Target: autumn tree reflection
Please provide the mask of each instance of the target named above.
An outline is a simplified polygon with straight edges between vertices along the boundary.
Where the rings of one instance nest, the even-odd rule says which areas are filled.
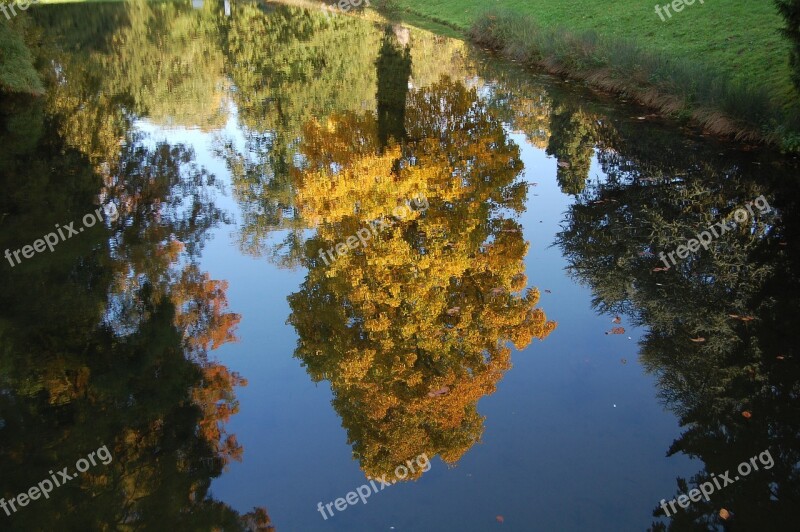
[[[364,471],[372,477],[392,472],[397,465],[422,453],[441,456],[447,463],[454,463],[481,437],[484,419],[477,412],[477,400],[493,391],[510,364],[510,342],[521,350],[534,338],[544,339],[555,326],[537,306],[539,292],[527,287],[523,261],[527,248],[518,222],[506,215],[522,211],[526,190],[517,179],[522,168],[517,146],[507,138],[499,119],[485,107],[474,91],[445,78],[429,88],[409,92],[405,112],[406,144],[402,151],[396,144],[380,152],[379,129],[372,115],[340,114],[321,124],[312,121],[307,127],[302,150],[308,165],[296,173],[297,203],[304,218],[315,222],[315,235],[306,242],[304,264],[310,269],[301,290],[289,297],[292,312],[290,319],[300,337],[296,352],[315,381],[329,379],[335,395],[333,402]],[[414,197],[424,196],[430,206],[380,232],[366,245],[351,251],[326,267],[317,250],[330,248],[370,222],[390,215],[395,207]]]
[[[340,118],[350,112],[362,119],[371,111],[378,125],[377,143],[384,147],[402,142],[405,137],[406,94],[409,85],[430,85],[445,71],[464,76],[464,43],[396,25],[379,28],[372,21],[351,17],[326,17],[321,10],[308,10],[282,5],[271,5],[268,11],[258,3],[238,4],[232,15],[223,25],[227,72],[236,88],[232,96],[245,137],[242,143],[227,139],[220,150],[232,174],[234,195],[242,211],[239,245],[242,251],[254,256],[264,256],[281,267],[297,267],[302,263],[304,231],[313,225],[304,220],[295,202],[292,169],[303,165],[300,147],[310,126],[329,127],[327,118],[333,114]],[[413,66],[409,47],[412,43],[416,60]]]
[[[184,146],[155,142],[130,129],[132,95],[113,92],[97,74],[111,57],[89,47],[66,62],[57,49],[42,48],[43,60],[58,64],[60,79],[49,79],[47,100],[15,101],[13,110],[0,104],[0,142],[5,146],[0,159],[0,187],[13,192],[0,197],[0,245],[15,249],[49,232],[55,222],[77,220],[102,200],[116,203],[121,217],[111,225],[99,225],[64,243],[53,253],[40,254],[22,268],[1,267],[5,287],[0,296],[0,493],[6,500],[48,476],[47,471],[70,465],[98,445],[107,445],[114,458],[110,464],[91,470],[6,520],[5,530],[179,529],[269,530],[269,518],[262,508],[243,515],[209,496],[209,485],[231,460],[240,459],[243,449],[225,425],[238,408],[234,388],[246,384],[243,378],[212,359],[208,352],[232,340],[239,317],[228,309],[225,282],[211,279],[195,261],[211,229],[226,219],[214,202],[218,190],[213,176],[194,163],[194,154]],[[64,17],[81,12],[64,10]]]
[[[235,197],[241,206],[243,221],[240,231],[240,250],[255,256],[266,256],[279,265],[291,267],[301,264],[302,231],[307,227],[296,209],[290,171],[296,164],[297,150],[305,125],[314,117],[325,117],[329,112],[358,111],[375,107],[375,52],[381,37],[370,24],[351,17],[328,17],[320,10],[307,10],[286,6],[273,6],[267,14],[260,3],[239,4],[225,27],[226,72],[237,88],[232,96],[245,137],[243,147],[229,140],[221,150],[231,172]]]

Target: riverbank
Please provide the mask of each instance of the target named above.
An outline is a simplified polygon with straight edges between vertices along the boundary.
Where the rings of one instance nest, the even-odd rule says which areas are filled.
[[[598,89],[619,93],[667,116],[692,121],[710,133],[749,142],[758,141],[778,146],[787,151],[800,151],[800,105],[797,93],[792,85],[789,61],[790,44],[779,32],[784,23],[773,2],[743,3],[733,0],[706,0],[662,20],[652,5],[630,0],[601,4],[575,0],[507,0],[495,4],[503,8],[487,11],[481,0],[446,0],[432,4],[415,0],[391,0],[388,7],[404,16],[408,13],[450,26],[480,45],[494,50],[513,60],[557,74],[581,80]]]

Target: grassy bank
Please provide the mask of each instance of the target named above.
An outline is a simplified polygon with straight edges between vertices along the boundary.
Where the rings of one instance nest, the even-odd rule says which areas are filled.
[[[792,85],[788,61],[790,45],[779,33],[783,20],[770,0],[748,3],[737,0],[705,0],[704,5],[697,2],[663,21],[655,12],[655,3],[629,0],[601,3],[582,0],[499,0],[493,3],[497,8],[488,12],[484,0],[448,0],[432,3],[415,0],[390,0],[398,10],[413,13],[459,29],[480,44],[499,50],[513,59],[583,80],[598,88],[623,93],[665,114],[691,117],[712,133],[734,134],[742,139],[771,141],[793,151],[800,148],[797,95]]]

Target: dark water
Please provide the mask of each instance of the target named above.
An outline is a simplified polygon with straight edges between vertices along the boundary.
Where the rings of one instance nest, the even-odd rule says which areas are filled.
[[[4,251],[0,303],[0,492],[17,510],[0,511],[0,530],[266,530],[269,521],[280,531],[796,530],[800,487],[798,318],[798,171],[791,160],[746,146],[716,143],[603,97],[499,63],[461,43],[400,25],[255,3],[204,3],[50,5],[32,10],[31,27],[40,44],[34,51],[49,90],[43,99],[4,98],[0,104],[0,251]],[[737,224],[696,251],[674,252],[708,227],[737,217]],[[665,516],[659,505],[704,484],[713,494]],[[72,223],[75,234],[55,237],[52,251],[23,250]],[[385,478],[390,487],[372,489],[368,478]],[[660,252],[673,253],[675,265],[666,270]],[[86,218],[102,204],[102,223]]]

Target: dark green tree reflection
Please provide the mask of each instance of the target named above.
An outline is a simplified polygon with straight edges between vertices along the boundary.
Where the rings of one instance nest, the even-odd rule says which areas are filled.
[[[395,142],[402,142],[406,139],[405,124],[406,101],[412,61],[408,44],[400,41],[407,39],[408,30],[398,26],[387,26],[384,35],[376,64],[377,76],[377,102],[378,136],[381,147],[385,148],[391,140]]]
[[[599,160],[608,179],[589,187],[569,210],[566,226],[557,241],[570,261],[571,273],[594,290],[596,307],[603,312],[626,313],[637,324],[648,327],[641,344],[641,358],[647,370],[657,376],[662,400],[678,417],[684,430],[667,454],[681,453],[703,460],[703,470],[690,479],[678,479],[678,495],[747,460],[768,449],[775,462],[774,467],[757,471],[712,495],[710,502],[694,502],[664,522],[653,523],[653,530],[760,529],[767,518],[773,531],[796,529],[795,507],[800,499],[797,464],[800,457],[800,409],[795,402],[800,386],[800,363],[793,331],[796,327],[799,261],[796,249],[798,196],[789,179],[796,169],[774,166],[768,179],[748,157],[721,156],[709,151],[698,151],[659,136],[628,141],[635,132],[607,127]],[[735,210],[763,194],[774,211],[754,213],[748,220],[666,271],[657,253],[672,250],[716,221],[731,218]],[[659,507],[653,515],[664,515]]]
[[[579,107],[575,107],[568,104],[561,104],[554,109],[551,115],[550,130],[550,140],[546,150],[548,155],[556,156],[558,166],[557,173],[557,181],[563,193],[575,195],[582,193],[589,175],[590,167],[594,152],[595,125],[592,117]]]

